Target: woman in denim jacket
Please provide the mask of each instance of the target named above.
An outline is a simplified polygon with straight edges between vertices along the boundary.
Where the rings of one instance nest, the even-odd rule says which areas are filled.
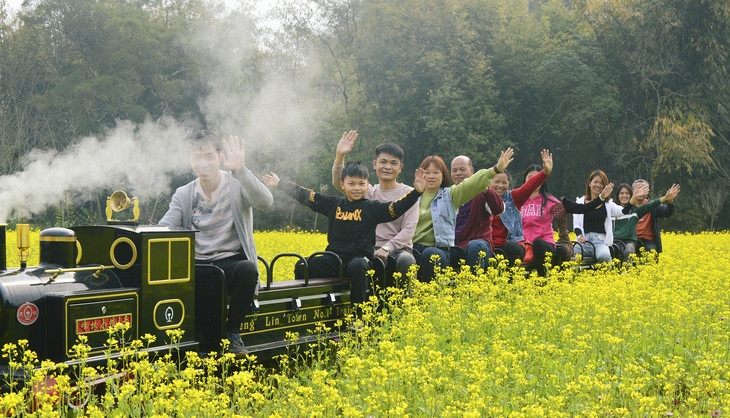
[[[414,248],[420,255],[418,261],[421,271],[421,280],[428,282],[433,280],[435,267],[449,266],[452,260],[459,260],[461,251],[460,247],[455,247],[455,230],[456,216],[458,208],[486,189],[495,175],[502,172],[511,162],[514,151],[510,148],[502,152],[497,164],[489,169],[482,169],[458,185],[451,185],[448,167],[439,156],[428,156],[422,163],[420,167],[426,172],[426,187],[419,201],[419,219],[413,239]]]

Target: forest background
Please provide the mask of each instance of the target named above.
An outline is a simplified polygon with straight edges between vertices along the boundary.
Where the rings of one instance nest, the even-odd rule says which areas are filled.
[[[141,196],[142,222],[154,223],[164,214],[174,189],[194,178],[186,161],[177,165],[165,164],[175,155],[166,137],[199,126],[247,138],[247,163],[258,176],[270,171],[319,191],[337,195],[329,180],[336,143],[344,130],[356,129],[361,136],[348,160],[371,161],[375,145],[391,140],[407,152],[401,180],[409,184],[422,158],[437,153],[448,162],[459,153],[471,156],[477,168],[492,166],[505,146],[516,148],[513,186],[521,185],[524,168],[539,161],[539,149],[548,148],[554,153],[556,168],[548,183],[553,195],[573,197],[583,194],[589,172],[600,167],[617,184],[645,177],[658,197],[675,181],[683,186],[673,218],[662,225],[664,229],[697,231],[730,228],[727,193],[730,188],[730,4],[725,0],[448,0],[281,0],[266,17],[257,15],[252,2],[241,1],[233,10],[219,2],[198,0],[28,0],[16,15],[0,0],[0,204],[24,195],[6,209],[6,221],[65,226],[104,222],[105,197],[119,187]],[[274,208],[256,212],[256,229],[326,229],[326,221],[277,192]],[[111,145],[127,137],[148,145],[118,150]],[[137,173],[137,180],[116,170],[114,162]],[[52,192],[41,191],[42,185],[53,185]],[[64,173],[76,173],[63,183]],[[142,186],[158,182],[162,188]],[[106,176],[105,181],[84,181]]]

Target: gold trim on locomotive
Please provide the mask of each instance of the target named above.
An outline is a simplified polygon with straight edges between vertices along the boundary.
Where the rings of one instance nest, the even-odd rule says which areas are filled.
[[[179,299],[167,299],[158,301],[153,310],[153,320],[155,327],[159,330],[163,330],[175,328],[179,327],[183,324],[185,316],[185,304]],[[176,324],[161,327],[157,322],[157,310],[160,305],[164,303],[172,303],[174,302],[179,303],[182,308],[182,313],[180,321]]]

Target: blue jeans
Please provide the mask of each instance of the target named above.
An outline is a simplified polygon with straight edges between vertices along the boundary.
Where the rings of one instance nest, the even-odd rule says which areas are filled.
[[[441,247],[430,247],[420,244],[414,243],[414,249],[420,253],[420,257],[417,259],[420,269],[420,281],[429,282],[435,277],[435,267],[439,267],[443,268],[451,265],[452,260],[457,261],[461,258],[463,252],[460,247],[443,248]],[[433,262],[432,262],[431,258],[435,255],[439,258]]]
[[[626,262],[630,261],[630,256],[637,253],[637,242],[632,240],[627,240],[615,239],[614,243],[621,251],[622,261]]]
[[[598,262],[611,262],[612,259],[609,247],[604,242],[605,238],[605,234],[599,234],[594,232],[590,232],[584,235],[587,241],[591,242],[593,246],[589,244],[577,245],[575,247],[575,254],[582,254],[584,258],[594,256]],[[595,248],[595,254],[594,251],[594,246]]]
[[[476,239],[469,242],[466,247],[465,252],[465,257],[464,257],[466,264],[472,268],[472,271],[476,273],[477,266],[486,271],[488,261],[493,255],[489,242],[480,239]],[[484,252],[484,256],[480,258],[480,252]]]

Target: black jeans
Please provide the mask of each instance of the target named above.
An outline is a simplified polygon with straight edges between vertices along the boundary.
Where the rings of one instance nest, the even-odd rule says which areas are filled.
[[[351,286],[350,303],[355,304],[364,302],[367,298],[367,271],[372,268],[372,263],[365,257],[356,257],[346,261],[343,260],[343,274],[351,280]],[[323,255],[315,257],[309,259],[308,264],[311,278],[339,277],[338,263],[335,257]],[[295,267],[295,275],[296,279],[304,279],[304,264],[300,261]]]
[[[514,241],[507,241],[504,246],[500,247],[496,247],[503,252],[505,257],[508,261],[510,266],[514,266],[517,259],[523,260],[525,256],[525,247],[519,243]]]
[[[532,244],[534,257],[534,262],[539,275],[542,276],[546,276],[547,270],[544,264],[545,264],[546,253],[548,252],[552,253],[551,265],[555,266],[563,263],[567,257],[567,252],[565,248],[560,245],[556,247],[556,246],[538,237]]]
[[[250,261],[246,259],[245,255],[241,254],[219,260],[199,262],[202,264],[212,264],[222,269],[225,275],[227,292],[230,297],[227,322],[226,328],[227,332],[238,331],[245,315],[250,312],[259,278],[256,263]]]

